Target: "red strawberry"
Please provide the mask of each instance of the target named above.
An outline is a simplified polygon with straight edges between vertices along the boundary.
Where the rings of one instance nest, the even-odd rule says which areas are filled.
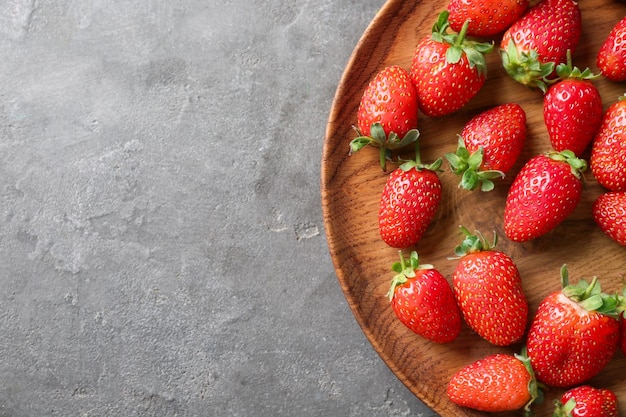
[[[555,402],[555,408],[554,417],[618,417],[618,401],[615,393],[607,389],[596,388],[589,385],[583,385],[571,389],[565,392],[560,399]]]
[[[418,109],[416,91],[407,71],[399,66],[391,66],[383,69],[370,81],[361,98],[357,116],[358,128],[355,129],[359,136],[350,142],[351,152],[355,152],[369,144],[380,148],[380,161],[382,169],[386,170],[386,160],[391,157],[391,150],[401,148],[417,140]]]
[[[593,140],[590,162],[591,170],[594,176],[599,183],[606,188],[613,191],[626,191],[626,96],[621,96],[619,100],[608,108],[603,117],[600,127]]]
[[[447,387],[447,394],[451,401],[459,406],[492,413],[518,410],[523,408],[529,413],[532,402],[539,401],[542,394],[539,390],[527,357],[518,355],[513,356],[508,354],[496,353],[474,362],[458,370],[453,376]]]
[[[611,81],[622,81],[626,80],[626,16],[614,26],[602,45],[598,53],[596,60],[596,64],[602,74]]]
[[[601,195],[597,198],[592,208],[592,214],[595,221],[606,235],[622,246],[626,246],[626,191],[608,192]]]
[[[437,343],[445,343],[450,342],[458,336],[461,328],[461,317],[450,285],[443,275],[431,265],[426,264],[420,265],[417,252],[412,252],[408,263],[400,251],[400,261],[393,264],[392,269],[396,274],[392,281],[391,287],[387,295],[390,299],[392,308],[399,320],[411,330],[421,336]]]
[[[622,353],[626,355],[626,287],[623,291],[622,295],[619,299],[619,303],[617,309],[619,313],[620,327],[619,347]]]
[[[597,77],[587,67],[583,72],[571,65],[571,59],[568,53],[568,63],[558,65],[556,72],[559,77],[560,81],[550,86],[544,97],[543,110],[544,119],[552,146],[557,151],[571,150],[576,156],[580,157],[592,140],[601,122],[603,114],[602,99],[598,90],[591,80]]]
[[[448,12],[443,10],[434,26],[432,36],[425,37],[417,46],[413,57],[410,75],[413,82],[417,89],[419,109],[428,116],[443,116],[457,111],[471,100],[479,91],[485,82],[487,66],[484,55],[493,49],[493,45],[489,43],[481,43],[465,39],[467,24],[459,34],[448,34]]]
[[[459,186],[465,189],[472,190],[481,185],[482,191],[489,191],[495,187],[492,179],[503,176],[514,164],[521,153],[526,139],[526,115],[522,107],[515,103],[506,103],[487,110],[473,117],[464,127],[460,135],[457,152],[445,154],[453,173],[463,176]]]
[[[619,334],[619,325],[617,307],[619,303],[618,297],[603,294],[596,276],[590,284],[581,279],[577,285],[569,285],[567,269],[564,265],[561,270],[562,289],[549,294],[540,304],[531,325],[527,338],[527,351],[537,379],[551,387],[570,387],[580,384],[598,374],[608,363],[617,349]]]
[[[465,321],[477,334],[494,345],[505,346],[518,342],[522,337],[526,329],[528,314],[528,304],[524,294],[520,274],[515,264],[509,256],[502,252],[493,249],[497,241],[497,234],[491,246],[480,234],[472,235],[465,227],[461,228],[466,237],[460,246],[456,248],[455,253],[460,259],[452,277],[454,294]]]
[[[581,14],[577,3],[572,0],[543,0],[533,6],[505,32],[501,41],[502,59],[503,65],[508,74],[516,81],[527,86],[540,88],[544,93],[547,86],[546,81],[552,74],[558,64],[566,62],[568,49],[573,53],[579,41],[581,32]]]
[[[620,316],[620,338],[619,347],[622,352],[622,353],[626,355],[626,318],[624,315],[624,311]]]
[[[529,0],[450,0],[447,9],[450,14],[449,19],[451,29],[457,32],[460,32],[465,21],[469,22],[466,35],[480,37],[491,37],[504,31],[512,24],[519,19],[529,6]]]
[[[382,240],[392,247],[397,248],[406,248],[414,245],[419,241],[436,214],[441,199],[442,187],[441,183],[436,172],[442,164],[441,158],[429,165],[422,164],[420,160],[418,143],[416,141],[416,160],[404,163],[389,175],[381,196],[378,219],[379,223],[379,230]]]
[[[557,226],[574,211],[581,198],[583,188],[582,173],[587,167],[585,160],[576,158],[572,151],[564,151],[559,153],[555,152],[533,156],[522,168],[512,183],[507,196],[504,213],[504,231],[508,238],[514,241],[523,242],[531,240],[546,234]]]

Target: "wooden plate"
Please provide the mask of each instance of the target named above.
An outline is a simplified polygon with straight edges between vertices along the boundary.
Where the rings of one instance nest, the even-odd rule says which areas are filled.
[[[349,143],[355,136],[351,126],[356,123],[356,114],[361,94],[376,72],[386,66],[396,64],[409,69],[415,46],[420,39],[428,34],[438,14],[448,4],[439,0],[389,0],[373,20],[356,47],[338,87],[326,130],[321,173],[321,192],[326,234],[331,255],[341,287],[357,321],[375,349],[395,374],[411,391],[442,416],[477,416],[483,414],[460,408],[449,402],[445,390],[450,377],[460,367],[494,352],[519,352],[521,345],[504,348],[495,347],[484,341],[465,326],[457,340],[449,344],[438,345],[413,334],[397,320],[385,296],[392,276],[391,265],[398,257],[397,250],[387,247],[378,236],[377,215],[380,194],[386,179],[378,164],[377,149],[368,147],[349,157]],[[551,233],[533,241],[521,244],[507,240],[501,227],[507,190],[516,173],[531,156],[551,149],[542,116],[542,95],[511,81],[501,67],[499,54],[495,52],[488,57],[488,80],[479,94],[465,108],[451,116],[436,119],[420,115],[419,125],[422,160],[428,162],[456,149],[456,136],[471,117],[481,111],[501,103],[515,101],[527,112],[528,134],[525,150],[512,171],[489,193],[457,189],[458,178],[449,172],[447,163],[441,176],[444,194],[436,219],[415,248],[424,262],[434,264],[445,276],[450,277],[457,261],[448,259],[462,239],[458,225],[482,232],[488,236],[494,231],[501,237],[497,248],[511,255],[520,270],[532,313],[546,294],[559,288],[559,268],[568,263],[571,280],[598,275],[606,292],[621,289],[621,275],[626,276],[626,249],[613,242],[600,231],[591,218],[591,206],[602,190],[588,170],[583,199],[573,214]],[[610,0],[586,0],[580,2],[584,31],[573,59],[576,66],[597,71],[594,59],[601,44],[613,25],[626,14],[626,4]],[[610,388],[618,394],[622,414],[626,412],[626,357],[619,351],[608,367],[591,381],[593,385]],[[601,77],[594,81],[603,97],[605,109],[626,91],[626,83],[612,83]],[[564,391],[552,388],[548,393],[543,406],[536,408],[536,416],[552,416],[553,400]]]

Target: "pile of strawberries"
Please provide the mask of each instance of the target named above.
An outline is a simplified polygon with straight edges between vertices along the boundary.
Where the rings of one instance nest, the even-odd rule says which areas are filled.
[[[601,75],[612,81],[626,81],[626,17],[615,26],[597,53],[598,74],[575,67],[571,58],[581,36],[581,12],[574,0],[541,0],[531,5],[528,0],[450,0],[447,9],[441,12],[430,35],[418,42],[409,71],[400,66],[388,66],[375,75],[364,92],[357,114],[356,138],[350,142],[351,153],[368,146],[378,147],[381,168],[386,171],[388,162],[398,163],[399,167],[390,172],[381,195],[378,217],[380,236],[387,245],[400,250],[400,260],[391,266],[395,274],[388,295],[397,318],[414,332],[436,343],[449,343],[459,336],[462,320],[481,337],[496,346],[507,346],[524,341],[524,348],[518,355],[494,354],[461,368],[452,378],[447,389],[449,399],[460,406],[490,412],[524,409],[529,413],[533,404],[541,400],[542,388],[555,387],[568,389],[555,406],[555,416],[617,416],[617,397],[610,390],[590,386],[587,382],[605,367],[619,348],[626,354],[626,290],[621,294],[604,294],[597,279],[570,284],[566,265],[561,268],[561,289],[545,297],[531,318],[518,269],[509,255],[495,249],[497,234],[490,243],[480,232],[473,233],[461,226],[465,238],[455,251],[458,264],[450,282],[431,265],[423,264],[414,250],[407,259],[401,251],[416,245],[434,218],[441,200],[442,186],[438,176],[445,158],[427,164],[420,161],[418,111],[431,118],[452,114],[466,105],[482,88],[487,76],[485,55],[494,51],[494,44],[483,40],[502,34],[499,50],[503,67],[513,80],[543,93],[543,113],[552,151],[531,157],[517,173],[509,189],[504,210],[504,233],[512,242],[532,241],[557,227],[578,207],[584,187],[583,173],[589,168],[599,184],[606,189],[593,205],[592,218],[613,243],[626,247],[626,98],[615,101],[603,112],[601,96],[592,81]],[[523,149],[526,137],[526,113],[517,103],[505,103],[486,110],[469,120],[459,135],[457,151],[445,155],[450,171],[460,176],[460,188],[489,192],[513,166]],[[394,151],[414,145],[415,159],[393,161]],[[582,154],[590,149],[589,163]]]

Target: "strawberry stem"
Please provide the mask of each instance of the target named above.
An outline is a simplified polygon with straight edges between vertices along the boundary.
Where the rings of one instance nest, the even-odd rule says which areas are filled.
[[[406,172],[414,168],[417,170],[427,169],[433,171],[439,171],[442,164],[442,158],[439,158],[430,164],[423,164],[421,161],[421,153],[419,145],[419,141],[415,140],[415,160],[402,161],[405,162],[399,168]]]

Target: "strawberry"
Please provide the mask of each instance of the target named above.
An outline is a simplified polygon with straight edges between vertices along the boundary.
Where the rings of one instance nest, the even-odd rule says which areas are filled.
[[[506,71],[515,81],[532,88],[538,88],[545,92],[547,85],[547,81],[552,75],[557,65],[566,62],[568,49],[573,53],[579,41],[581,33],[581,14],[577,3],[572,0],[542,0],[527,10],[523,16],[507,29],[501,40],[502,63]]]
[[[380,148],[380,161],[382,169],[386,171],[386,160],[391,158],[391,150],[398,149],[413,143],[417,138],[419,134],[417,130],[418,116],[417,93],[407,71],[399,66],[389,66],[378,72],[374,78],[370,81],[361,98],[358,110],[356,131],[358,136],[350,142],[351,153],[358,151],[368,144]]]
[[[596,60],[596,64],[602,75],[612,81],[622,81],[626,80],[626,17],[623,17],[612,29],[600,48]]]
[[[592,140],[601,122],[603,114],[602,99],[598,90],[591,80],[599,76],[594,74],[587,68],[583,71],[571,65],[571,55],[568,53],[568,62],[557,66],[556,72],[560,80],[551,85],[544,96],[543,109],[544,119],[553,149],[559,152],[570,149],[576,156],[580,157]]]
[[[596,180],[604,187],[613,191],[626,191],[626,96],[621,96],[617,102],[609,106],[604,115],[600,127],[593,140],[590,161],[591,170]]]
[[[583,186],[581,173],[586,170],[587,165],[584,160],[576,158],[570,150],[561,152],[551,152],[534,156],[524,165],[512,183],[507,196],[504,213],[504,230],[506,235],[510,240],[521,242],[532,240],[546,234],[557,226],[574,211],[581,199]]]
[[[610,296],[601,292],[601,288],[596,276],[589,283],[582,279],[575,285],[570,285],[566,265],[561,268],[562,289],[552,292],[542,300],[531,324],[527,338],[527,351],[537,379],[548,386],[567,388],[580,384],[598,374],[608,363],[617,349],[619,334],[619,325],[617,307],[620,301],[617,295]]]
[[[626,191],[608,192],[601,195],[596,199],[592,208],[592,215],[594,220],[599,226],[604,233],[621,246],[626,246]]]
[[[420,160],[419,145],[416,141],[416,160],[405,162],[389,174],[384,188],[381,195],[378,218],[380,235],[383,241],[393,248],[406,248],[414,245],[419,241],[436,214],[441,199],[442,187],[441,182],[436,172],[440,167],[442,162],[441,158],[429,165],[422,164]]]
[[[620,327],[619,347],[622,353],[626,355],[626,287],[622,291],[622,295],[619,299],[619,303],[617,309],[619,313]]]
[[[524,354],[515,356],[501,353],[496,353],[485,357],[463,367],[454,374],[447,387],[447,394],[451,401],[459,406],[492,413],[518,410],[524,408],[528,414],[533,401],[540,402],[542,393],[539,389],[528,359]]]
[[[507,346],[519,341],[523,336],[526,329],[528,313],[528,304],[523,291],[521,277],[515,264],[509,256],[502,252],[493,249],[498,241],[495,234],[493,243],[489,244],[480,233],[473,235],[464,227],[461,228],[465,236],[464,242],[455,249],[455,253],[459,260],[452,277],[454,294],[465,322],[480,336],[494,345]]]
[[[413,251],[407,261],[400,251],[400,261],[393,264],[391,269],[395,272],[390,289],[387,295],[390,299],[392,308],[399,320],[412,331],[421,336],[437,343],[445,343],[453,341],[459,334],[461,327],[461,317],[450,285],[443,275],[431,265],[425,264],[420,265],[417,252]]]
[[[610,390],[598,388],[588,385],[581,385],[565,392],[559,400],[555,401],[555,411],[553,417],[618,417],[618,401],[615,393]]]
[[[466,123],[460,135],[456,153],[449,153],[445,155],[450,165],[452,172],[462,177],[459,187],[472,191],[480,185],[483,191],[491,191],[494,187],[492,179],[502,177],[514,165],[522,150],[526,139],[526,115],[522,107],[515,103],[506,103],[489,109],[473,117],[470,121]]]
[[[419,109],[428,116],[443,116],[457,111],[471,100],[483,86],[486,79],[486,72],[487,68],[485,54],[491,51],[494,46],[490,43],[480,43],[466,38],[467,23],[459,33],[448,33],[448,12],[443,10],[433,28],[432,35],[422,39],[417,46],[412,61],[410,76],[417,90],[418,102]]]
[[[450,0],[447,9],[449,13],[449,21],[451,29],[457,32],[460,32],[465,21],[468,21],[467,35],[478,37],[490,37],[498,34],[504,31],[512,24],[519,19],[529,6],[529,0]]]

